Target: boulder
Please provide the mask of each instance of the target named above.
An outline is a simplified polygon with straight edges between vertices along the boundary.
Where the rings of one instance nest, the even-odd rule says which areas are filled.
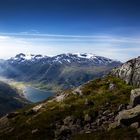
[[[78,125],[73,125],[71,126],[70,127],[71,133],[74,134],[79,132],[80,129],[81,131],[81,127]]]
[[[125,80],[127,84],[131,84],[137,87],[140,87],[140,57],[136,58],[135,58],[128,61],[121,66],[112,70],[111,74],[114,76],[118,77],[124,80],[124,82]]]
[[[38,132],[38,129],[35,129],[30,132],[33,134]]]
[[[137,122],[133,123],[129,126],[132,128],[136,128],[136,130],[139,126],[139,123]]]
[[[94,122],[92,123],[91,124],[92,129],[93,128],[97,126],[97,124],[98,123]]]
[[[84,118],[84,119],[86,122],[90,122],[91,120],[91,116],[88,114],[86,114]]]
[[[113,116],[114,118],[114,112],[110,112],[112,113],[108,114],[108,117],[112,118]]]
[[[0,118],[0,133],[2,134],[6,133],[5,134],[10,132],[14,130],[14,128],[10,126],[10,122],[8,118],[6,117],[8,116],[3,116],[5,117]]]
[[[100,126],[102,123],[101,119],[97,119],[96,122],[97,126]]]
[[[69,125],[67,126],[73,125],[73,124],[75,120],[73,116],[68,116],[63,120],[64,124],[65,125]]]
[[[106,116],[102,116],[101,119],[102,122],[106,121],[108,118]]]
[[[116,86],[114,85],[116,84],[110,83],[109,86],[109,90],[114,90]]]
[[[89,106],[94,105],[94,102],[87,99],[85,99],[85,104],[84,102],[85,106]]]
[[[120,104],[122,105],[119,105],[118,110],[118,112],[126,109],[128,107],[124,104]]]
[[[25,115],[30,115],[38,113],[43,106],[45,104],[40,104],[38,105],[37,105],[34,107],[24,112]]]
[[[59,139],[60,138],[64,137],[65,140],[70,134],[71,136],[71,131],[69,127],[64,125],[62,125],[60,129],[55,130],[55,138]]]
[[[89,130],[84,133],[89,134],[92,132]]]
[[[106,110],[101,114],[106,116],[111,113],[111,111],[110,110]]]
[[[89,123],[84,126],[84,130],[87,131],[91,129],[91,125]]]
[[[63,93],[55,97],[55,99],[57,102],[61,102],[65,99],[66,95],[67,94],[63,94]]]
[[[130,100],[130,104],[133,108],[134,107],[139,104],[140,104],[140,88],[136,89],[135,89],[131,91]]]
[[[83,94],[80,86],[71,92],[75,95],[82,96]]]
[[[8,114],[7,115],[8,120],[10,118],[12,118],[17,116],[21,113],[18,112],[12,112]]]
[[[126,108],[127,109],[131,109],[132,107],[133,106],[129,104]]]
[[[43,106],[43,104],[40,104],[32,108],[33,112],[37,113]]]
[[[110,129],[120,128],[120,124],[118,122],[114,122],[110,124],[109,123],[108,131],[112,130]]]
[[[82,123],[81,119],[77,119],[76,121],[76,125],[81,126],[82,124]]]
[[[137,106],[131,109],[127,110],[126,110],[119,112],[118,116],[116,116],[115,120],[117,121],[118,125],[122,125],[120,124],[128,126],[132,124],[132,123],[139,122],[140,122],[140,105]]]

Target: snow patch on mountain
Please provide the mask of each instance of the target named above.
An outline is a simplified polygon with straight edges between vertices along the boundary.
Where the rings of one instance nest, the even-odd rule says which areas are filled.
[[[115,60],[114,60],[100,56],[94,55],[96,54],[88,53],[72,53],[62,54],[51,57],[40,55],[36,55],[32,54],[30,55],[26,55],[22,53],[19,54],[9,60],[11,61],[11,59],[13,63],[16,62],[20,63],[26,61],[36,62],[36,60],[43,60],[43,64],[45,62],[53,63],[57,62],[56,63],[64,64],[62,63],[80,63],[78,64],[85,63],[98,64],[102,64],[106,65],[114,62],[120,62]]]
[[[73,53],[76,55],[81,58],[88,58],[86,59],[96,58],[95,54],[89,53]]]

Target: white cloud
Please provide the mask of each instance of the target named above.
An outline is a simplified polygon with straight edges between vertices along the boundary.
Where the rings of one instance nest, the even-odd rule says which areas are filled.
[[[136,57],[139,55],[140,49],[140,38],[138,37],[126,37],[107,35],[94,35],[90,36],[72,35],[63,35],[43,34],[39,34],[36,30],[32,33],[25,32],[19,33],[0,33],[0,58],[7,58],[15,55],[22,52],[25,53],[29,53],[38,54],[40,53],[46,55],[54,55],[62,53],[77,52],[91,52],[95,54],[104,56],[123,61],[125,61],[131,58]]]

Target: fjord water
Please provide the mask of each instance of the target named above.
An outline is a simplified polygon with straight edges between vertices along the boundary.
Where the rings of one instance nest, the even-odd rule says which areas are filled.
[[[48,98],[49,97],[54,95],[54,93],[50,91],[46,91],[40,90],[36,88],[29,86],[28,86],[24,88],[24,92],[23,93],[26,99],[30,101],[35,103],[36,102],[42,101]]]

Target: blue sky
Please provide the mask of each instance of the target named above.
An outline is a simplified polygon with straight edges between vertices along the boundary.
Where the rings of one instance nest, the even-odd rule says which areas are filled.
[[[7,58],[21,52],[31,54],[35,54],[54,55],[62,53],[73,53],[77,52],[86,53],[92,53],[120,60],[125,61],[131,58],[139,56],[140,48],[140,0],[0,0],[0,58]]]

